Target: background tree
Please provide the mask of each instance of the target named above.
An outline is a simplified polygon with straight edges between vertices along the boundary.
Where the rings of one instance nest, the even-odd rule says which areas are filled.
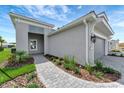
[[[0,35],[0,40],[1,46],[2,48],[2,44],[5,42],[6,42]]]

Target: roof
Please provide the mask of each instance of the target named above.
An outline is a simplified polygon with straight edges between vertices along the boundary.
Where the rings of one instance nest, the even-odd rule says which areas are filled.
[[[49,36],[60,32],[66,29],[68,29],[72,27],[73,26],[77,25],[81,23],[83,23],[84,20],[89,18],[89,17],[93,16],[94,20],[95,19],[100,17],[98,16],[104,13],[104,16],[102,18],[104,19],[110,29],[111,34],[113,35],[114,33],[111,27],[108,22],[108,19],[105,19],[108,17],[104,17],[106,16],[105,12],[101,12],[100,14],[97,15],[95,12],[96,11],[92,11],[87,14],[83,16],[82,16],[79,18],[69,23],[58,29],[57,30],[56,32],[51,32],[49,35]]]
[[[55,26],[52,24],[41,21],[28,17],[18,14],[10,12],[9,14],[13,22],[14,22],[13,18],[18,18],[32,22],[33,22],[40,25],[45,25],[50,27],[53,28]]]
[[[108,22],[108,18],[105,12],[102,12],[96,15],[100,16],[98,17],[103,16]]]

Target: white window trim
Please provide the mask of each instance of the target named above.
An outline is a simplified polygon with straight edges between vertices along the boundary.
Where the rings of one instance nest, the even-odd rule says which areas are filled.
[[[32,41],[36,41],[36,49],[31,49],[31,48],[30,46],[30,51],[37,51],[37,39],[30,39],[30,43]]]

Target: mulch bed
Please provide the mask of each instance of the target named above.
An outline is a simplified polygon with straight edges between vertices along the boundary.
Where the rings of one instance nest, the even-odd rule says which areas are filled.
[[[76,74],[75,72],[64,68],[63,64],[59,65],[57,65],[57,66],[66,72],[74,76],[84,80],[92,81],[100,83],[107,83],[116,81],[121,78],[121,75],[119,74],[113,74],[105,73],[103,77],[102,78],[98,78],[94,75],[89,73],[88,71],[83,68],[82,69],[83,65],[80,69],[80,74]],[[55,62],[54,63],[51,59],[51,57],[59,58],[58,57],[50,55],[45,55],[45,57],[56,65]],[[78,63],[77,66],[80,66]]]
[[[10,62],[12,63],[8,62],[9,63],[4,66],[6,67],[19,67],[23,66],[27,64],[33,64],[34,63],[34,59],[32,57],[28,58],[26,61],[18,62]]]
[[[19,76],[12,80],[8,81],[5,83],[1,85],[0,84],[0,88],[25,88],[29,85],[33,83],[34,84],[35,83],[38,87],[39,88],[45,88],[45,85],[41,82],[39,80],[37,76],[37,75],[36,71],[29,73]],[[34,62],[34,61],[33,57],[31,57],[26,60],[22,62],[9,62],[7,61],[3,63],[5,64],[1,64],[2,69],[4,66],[4,68],[7,67],[14,68],[18,67],[16,68],[21,67],[27,64],[33,64]],[[34,78],[33,76],[31,80],[28,80],[28,77],[32,77],[29,75],[34,74]]]
[[[45,88],[45,85],[41,82],[39,80],[37,76],[36,71],[33,72],[19,76],[13,80],[7,82],[1,85],[0,88],[25,88],[29,85],[33,83],[37,84],[38,86],[38,88]],[[35,76],[30,80],[28,80],[28,76],[29,78],[31,74],[35,74]]]

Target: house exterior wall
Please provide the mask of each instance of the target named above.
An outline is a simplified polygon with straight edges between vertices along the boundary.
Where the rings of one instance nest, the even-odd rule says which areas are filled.
[[[28,25],[20,22],[16,22],[15,26],[16,30],[16,50],[19,51],[26,51],[28,54],[28,32],[29,28],[28,30]]]
[[[52,55],[58,56],[60,57],[69,56],[73,57],[74,56],[77,62],[78,63],[84,65],[86,60],[86,44],[85,46],[86,40],[85,27],[82,23],[81,25],[79,25],[70,29],[66,30],[50,36],[48,38],[48,53]]]
[[[29,46],[28,45],[29,53],[30,54],[39,54],[44,53],[44,36],[40,34],[29,33],[28,35],[29,39],[28,40],[28,44]],[[32,39],[36,39],[37,41],[37,50],[31,50],[30,47],[30,40]]]
[[[119,40],[111,40],[109,43],[109,49],[110,51],[116,49],[118,50],[119,48]]]
[[[39,34],[44,34],[44,28],[39,27],[31,25],[29,25],[29,31],[27,32]]]

